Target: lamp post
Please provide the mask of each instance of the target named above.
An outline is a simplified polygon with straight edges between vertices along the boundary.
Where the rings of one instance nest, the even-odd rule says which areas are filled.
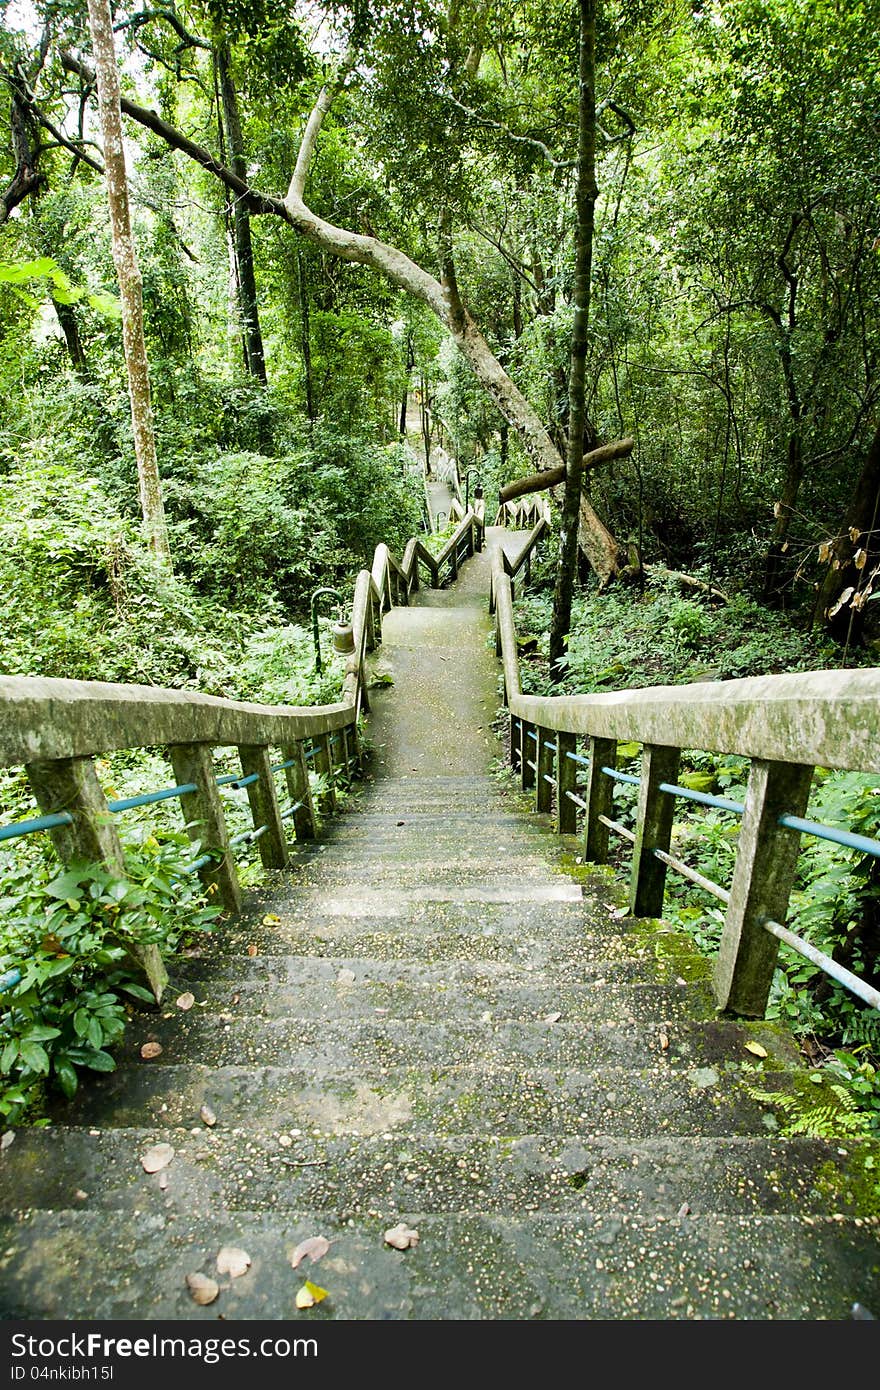
[[[465,511],[468,511],[469,501],[469,496],[470,480],[471,474],[478,471],[474,468],[470,468],[466,471],[465,478]],[[477,488],[475,488],[475,497],[482,494],[482,489],[478,478]],[[479,487],[479,493],[477,490]]]
[[[311,596],[311,610],[313,637],[315,652],[315,667],[317,672],[321,673],[323,669],[320,648],[320,642],[318,622],[318,600],[323,596],[329,596],[334,598],[340,606],[338,627],[343,627],[342,620],[342,609],[344,601],[341,594],[333,588],[318,588]],[[334,628],[334,646],[339,649],[336,637],[336,631]]]

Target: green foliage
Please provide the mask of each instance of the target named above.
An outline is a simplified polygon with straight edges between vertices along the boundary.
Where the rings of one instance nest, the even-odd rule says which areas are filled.
[[[112,1071],[115,1066],[113,1051],[125,1030],[128,1002],[153,1000],[131,951],[138,946],[157,945],[164,956],[213,927],[219,914],[185,871],[193,850],[186,834],[162,833],[127,842],[123,876],[113,875],[97,864],[72,864],[62,871],[45,864],[42,873],[36,873],[33,856],[19,862],[4,855],[2,870],[2,930],[0,934],[0,974],[20,970],[20,982],[0,996],[0,1115],[13,1122],[40,1105],[48,1087],[70,1097],[76,1092],[81,1071]]]
[[[602,594],[589,589],[576,596],[561,685],[553,686],[557,693],[576,693],[733,678],[826,667],[832,654],[826,641],[814,634],[800,632],[787,618],[740,594],[723,606],[704,598],[683,598],[674,578],[648,578],[642,592],[620,587]],[[540,636],[539,657],[528,665],[529,690],[551,690],[542,654],[546,654],[552,608],[552,554],[534,568],[535,587],[517,598],[517,628]]]
[[[770,1106],[778,1117],[781,1133],[787,1137],[800,1135],[825,1140],[855,1139],[880,1136],[880,1089],[875,1068],[868,1064],[857,1064],[850,1068],[845,1053],[840,1053],[824,1069],[811,1071],[809,1080],[813,1085],[797,1088],[793,1093],[773,1091],[757,1086],[745,1085],[746,1093],[758,1102]]]

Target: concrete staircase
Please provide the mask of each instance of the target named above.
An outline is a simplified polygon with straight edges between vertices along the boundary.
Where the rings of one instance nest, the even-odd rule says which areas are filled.
[[[612,875],[580,865],[576,840],[554,836],[546,818],[524,817],[522,795],[494,766],[495,669],[483,606],[485,562],[478,556],[461,586],[387,615],[383,653],[395,685],[376,693],[370,776],[351,791],[320,843],[296,847],[293,868],[250,899],[247,914],[176,964],[165,1007],[134,1018],[115,1073],[99,1078],[45,1127],[19,1131],[1,1157],[0,1308],[6,1319],[448,1319],[849,1319],[854,1305],[880,1311],[880,1238],[863,1189],[845,1177],[856,1146],[779,1135],[747,1086],[789,1089],[800,1075],[797,1049],[777,1028],[715,1018],[704,963],[661,924],[632,921]],[[216,1255],[224,1245],[244,1249],[252,1262],[241,1278],[217,1274]],[[185,1279],[195,1271],[214,1277],[221,1291],[209,1306],[194,1303]],[[331,1242],[321,1261],[291,1268],[290,1253],[314,1235]],[[147,1174],[140,1157],[160,1141],[175,1149],[167,1168]],[[297,1312],[294,1296],[307,1278],[328,1292],[314,1308]],[[383,1239],[399,1222],[418,1233],[417,1244],[399,1251]],[[139,1056],[146,1040],[163,1047],[152,1061]],[[196,998],[187,1012],[173,1002],[183,990]],[[760,1061],[744,1045],[758,1041],[768,1054]]]

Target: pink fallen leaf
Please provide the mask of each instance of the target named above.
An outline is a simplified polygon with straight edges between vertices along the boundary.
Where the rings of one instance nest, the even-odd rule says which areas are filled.
[[[175,1149],[171,1144],[163,1142],[150,1147],[141,1157],[141,1165],[146,1173],[156,1173],[167,1167],[175,1156]]]
[[[298,1244],[290,1257],[291,1268],[297,1268],[304,1258],[308,1257],[311,1262],[315,1262],[323,1257],[330,1248],[330,1243],[323,1235],[309,1238]]]
[[[217,1269],[220,1274],[229,1274],[232,1279],[237,1278],[245,1274],[251,1265],[251,1258],[246,1251],[237,1247],[223,1246],[217,1256]]]
[[[186,1282],[193,1301],[202,1306],[210,1304],[218,1297],[220,1289],[216,1281],[202,1273],[196,1272],[186,1275]]]
[[[384,1242],[396,1249],[401,1250],[416,1246],[419,1241],[419,1232],[406,1226],[402,1221],[395,1227],[388,1230],[384,1233]]]
[[[195,1000],[194,994],[188,991],[181,994],[175,1001],[177,1006],[180,1010],[187,1011],[193,1007]]]

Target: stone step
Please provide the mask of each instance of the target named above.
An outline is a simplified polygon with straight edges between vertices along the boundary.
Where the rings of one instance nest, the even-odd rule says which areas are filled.
[[[195,987],[195,981],[212,981],[218,998],[232,999],[247,979],[257,986],[262,982],[277,981],[279,989],[287,987],[285,981],[300,978],[296,972],[288,978],[285,962],[307,960],[315,978],[336,981],[340,971],[361,969],[366,958],[383,975],[396,971],[433,972],[440,978],[452,971],[465,980],[469,971],[488,981],[492,971],[514,978],[525,987],[565,989],[591,985],[597,989],[644,986],[638,998],[650,999],[653,991],[695,985],[701,990],[700,999],[710,999],[709,962],[671,956],[659,961],[649,954],[638,957],[566,957],[544,968],[516,954],[496,955],[447,956],[433,951],[430,961],[416,954],[416,940],[408,938],[413,950],[408,954],[400,948],[407,943],[395,938],[396,951],[367,957],[325,949],[326,943],[317,940],[317,949],[306,956],[279,952],[248,956],[215,950],[190,947],[186,956],[173,963],[174,974],[161,1006],[170,1011],[178,994]],[[388,939],[379,937],[379,945],[386,945]]]
[[[577,983],[603,975],[613,966],[623,972],[649,975],[656,969],[658,980],[707,978],[711,965],[671,941],[658,960],[654,943],[644,937],[613,932],[588,935],[576,922],[564,930],[550,920],[543,935],[516,929],[513,922],[502,928],[491,924],[475,932],[473,925],[454,920],[445,924],[433,913],[411,918],[388,913],[386,917],[307,919],[303,923],[257,924],[242,930],[223,929],[194,949],[202,960],[247,952],[265,958],[301,955],[338,959],[369,956],[394,961],[420,958],[428,962],[493,962],[547,972],[555,981]]]
[[[192,1219],[154,1214],[38,1211],[0,1221],[4,1266],[0,1313],[7,1320],[278,1321],[303,1338],[313,1323],[336,1320],[734,1320],[805,1321],[849,1320],[854,1303],[875,1311],[880,1305],[876,1229],[862,1222],[807,1216],[630,1217],[613,1213],[424,1214],[413,1208],[401,1216],[419,1234],[416,1246],[400,1252],[384,1244],[384,1233],[402,1214],[330,1219],[325,1211],[281,1215],[241,1210]],[[217,1253],[227,1244],[245,1249],[252,1263],[241,1278],[218,1277],[220,1297],[206,1308],[193,1304],[185,1281],[189,1273],[217,1274]],[[318,1234],[332,1243],[322,1261],[291,1268],[290,1255],[302,1241]],[[308,1278],[326,1290],[326,1299],[305,1314],[295,1308],[296,1292]],[[107,1250],[130,1249],[130,1267],[124,1275]]]
[[[777,1031],[761,1023],[746,1024],[722,1019],[653,1024],[626,1020],[592,1024],[494,1019],[470,1022],[455,1015],[435,1023],[415,1017],[382,1016],[326,1019],[257,1017],[236,1009],[222,1017],[179,1011],[172,1018],[135,1016],[118,1051],[120,1057],[135,1057],[145,1042],[159,1042],[169,1061],[196,1061],[218,1066],[270,1063],[297,1069],[421,1065],[442,1057],[444,1065],[547,1066],[697,1067],[752,1058],[745,1043],[762,1045],[775,1060],[794,1065],[798,1059],[794,1049],[783,1058]]]
[[[434,847],[408,854],[406,846],[397,846],[373,854],[352,856],[330,853],[292,862],[287,873],[290,894],[311,890],[316,905],[325,894],[332,899],[362,892],[363,888],[400,894],[410,890],[414,901],[434,898],[449,901],[568,901],[581,899],[580,886],[561,873],[555,878],[544,857],[536,855],[496,855],[490,848],[470,853],[464,850],[445,855]]]
[[[218,1129],[298,1129],[341,1134],[392,1132],[408,1136],[425,1132],[518,1134],[541,1131],[584,1136],[612,1135],[633,1140],[658,1135],[755,1135],[773,1123],[767,1108],[748,1093],[745,1086],[757,1085],[771,1091],[791,1091],[803,1074],[794,1069],[769,1067],[756,1076],[725,1064],[676,1068],[655,1058],[641,1068],[537,1065],[526,1070],[517,1065],[487,1067],[481,1060],[458,1066],[437,1058],[432,1065],[384,1065],[374,1058],[366,1065],[345,1070],[320,1066],[316,1058],[300,1070],[280,1064],[207,1066],[203,1063],[170,1063],[165,1053],[150,1062],[122,1058],[116,1072],[91,1077],[73,1102],[56,1101],[50,1114],[55,1123],[84,1127],[197,1126],[203,1104],[216,1114]]]
[[[710,1015],[713,1007],[710,989],[704,984],[632,984],[624,979],[569,985],[489,963],[484,968],[452,962],[439,966],[410,961],[396,963],[374,959],[353,958],[344,964],[308,957],[278,958],[278,966],[253,977],[251,957],[228,961],[226,971],[218,978],[204,962],[174,963],[171,985],[166,997],[171,1011],[176,992],[194,992],[197,1008],[212,1014],[237,1011],[259,1017],[327,1018],[343,1012],[348,1018],[373,1016],[378,1012],[434,1020],[448,1017],[453,1010],[459,1020],[475,1021],[488,1012],[493,1018],[538,1019],[557,1014],[567,1021],[581,1023],[618,1017],[631,1021],[668,1020]]]
[[[414,1208],[424,1212],[535,1212],[574,1215],[582,1211],[631,1213],[641,1218],[718,1214],[861,1214],[866,1160],[879,1156],[880,1144],[854,1146],[852,1178],[828,1182],[828,1169],[839,1157],[836,1144],[811,1138],[665,1137],[640,1140],[537,1133],[509,1134],[313,1136],[294,1127],[292,1131],[124,1128],[101,1132],[59,1127],[27,1131],[5,1155],[0,1213],[40,1209],[137,1212],[190,1217],[240,1209],[292,1213],[304,1208],[360,1217],[382,1213],[390,1218]],[[174,1156],[161,1173],[146,1173],[140,1160],[159,1142],[172,1146]]]

